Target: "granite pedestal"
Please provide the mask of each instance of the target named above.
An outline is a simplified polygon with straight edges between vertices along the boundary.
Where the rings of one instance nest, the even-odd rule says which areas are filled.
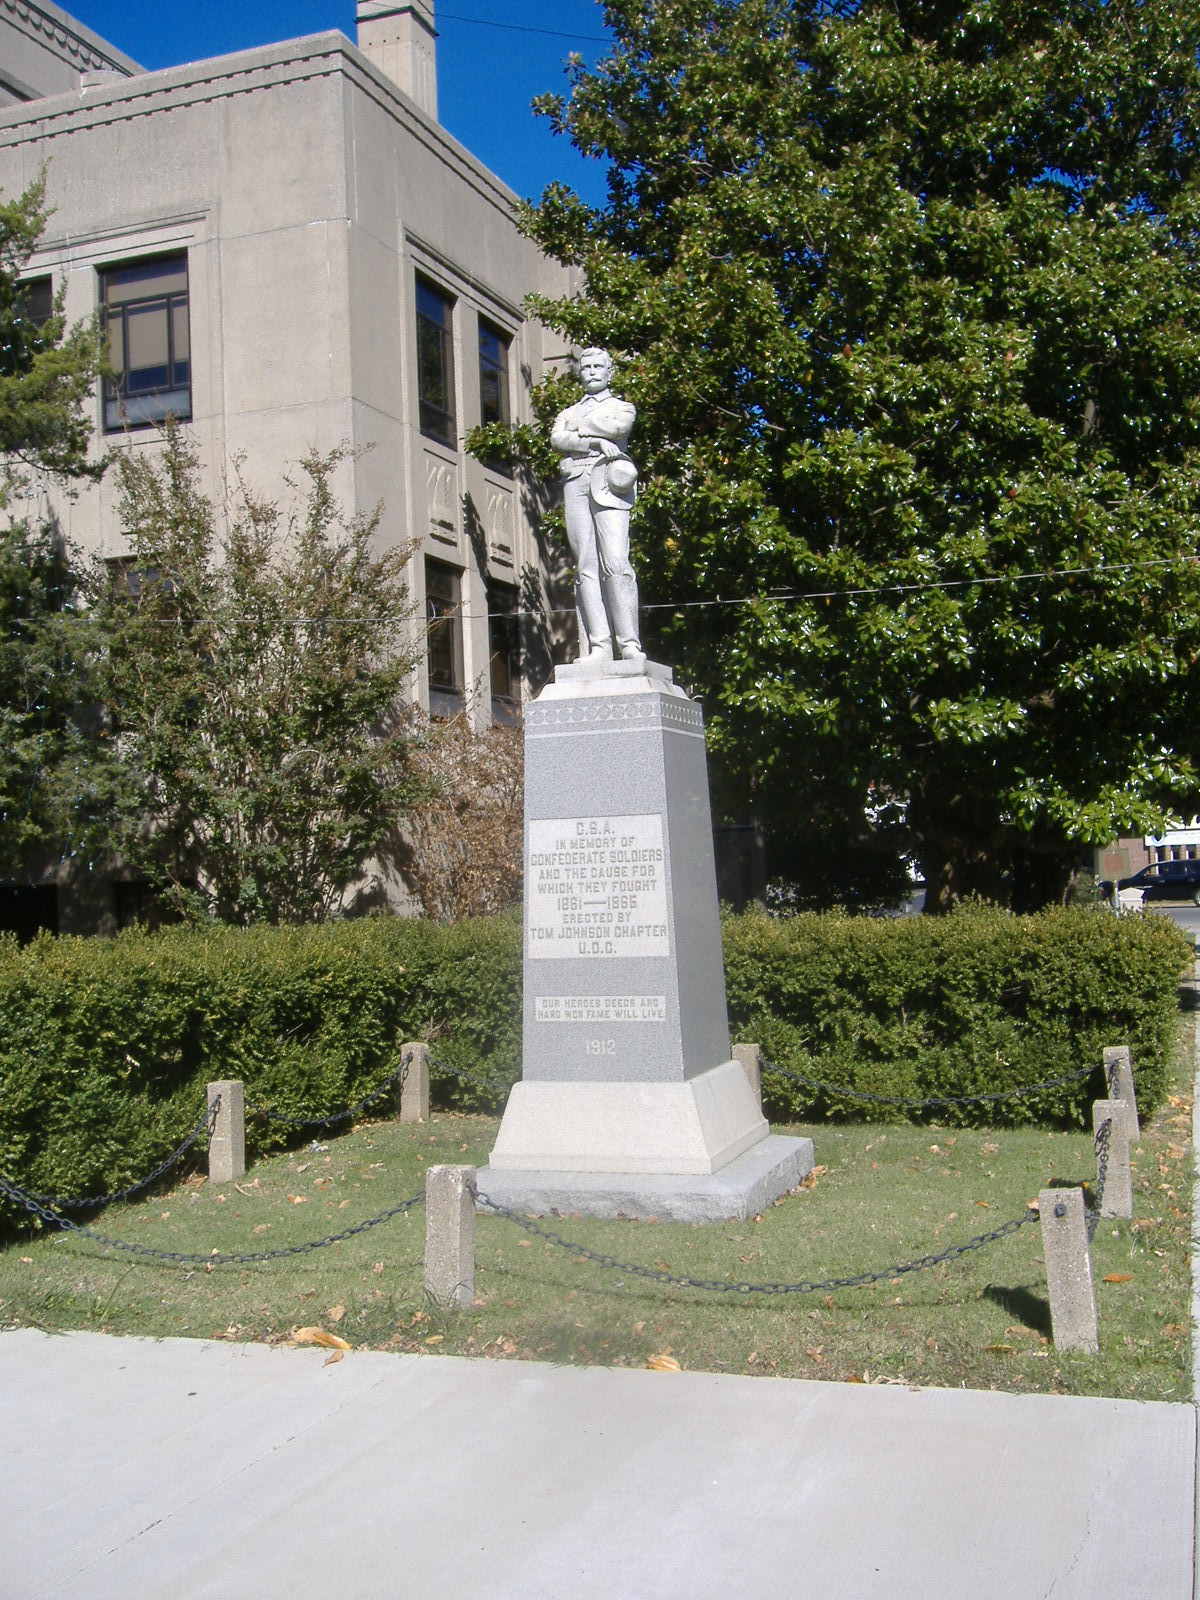
[[[511,1093],[490,1164],[477,1175],[481,1197],[514,1210],[704,1220],[749,1216],[798,1183],[812,1165],[812,1141],[772,1137],[741,1063],[731,1060],[701,710],[657,663],[607,662],[563,666],[526,713],[526,834],[523,1077]]]

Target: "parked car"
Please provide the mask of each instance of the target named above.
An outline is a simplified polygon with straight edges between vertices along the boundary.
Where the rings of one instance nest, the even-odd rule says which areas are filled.
[[[1189,900],[1200,906],[1200,858],[1155,862],[1131,876],[1112,882],[1103,883],[1101,887],[1105,894],[1125,903],[1136,902],[1139,892],[1143,903],[1156,900]]]

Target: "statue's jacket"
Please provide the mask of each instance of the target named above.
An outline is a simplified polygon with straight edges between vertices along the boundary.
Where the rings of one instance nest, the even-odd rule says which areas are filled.
[[[566,483],[586,475],[589,481],[589,497],[599,508],[628,509],[636,499],[636,475],[628,489],[618,490],[609,483],[609,463],[597,449],[590,449],[585,453],[576,453],[589,434],[602,437],[616,444],[623,452],[636,417],[636,409],[632,404],[611,395],[603,398],[587,397],[561,412],[555,422],[551,437],[551,446],[562,454],[561,475]],[[632,468],[629,458],[623,455],[619,459]]]

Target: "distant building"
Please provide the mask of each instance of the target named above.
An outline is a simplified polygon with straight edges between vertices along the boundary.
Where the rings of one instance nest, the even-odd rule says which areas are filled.
[[[42,294],[65,285],[68,319],[103,315],[118,378],[95,396],[96,445],[155,450],[168,412],[186,422],[218,499],[231,461],[243,454],[259,492],[284,497],[284,475],[310,448],[363,447],[339,485],[356,511],[384,507],[379,537],[389,545],[418,540],[411,583],[429,638],[415,692],[435,713],[473,702],[478,717],[511,706],[549,675],[554,561],[539,539],[536,511],[513,478],[466,456],[462,437],[481,420],[527,417],[527,394],[561,346],[521,312],[527,292],[566,293],[570,279],[516,231],[513,194],[437,123],[433,3],[358,0],[356,46],[337,31],[149,73],[47,0],[0,0],[0,190],[13,197],[46,168],[52,217],[30,271]],[[42,484],[43,504],[73,543],[116,563],[126,556],[111,475],[73,500]]]

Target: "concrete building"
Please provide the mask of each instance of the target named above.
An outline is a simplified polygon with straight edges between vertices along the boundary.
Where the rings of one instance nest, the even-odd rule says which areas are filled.
[[[539,540],[537,508],[518,480],[467,457],[462,437],[478,421],[527,416],[527,394],[561,345],[524,317],[527,292],[564,293],[568,276],[519,235],[512,219],[515,196],[437,123],[433,0],[359,0],[357,45],[335,32],[148,73],[47,0],[0,0],[0,191],[15,196],[45,169],[52,215],[29,273],[54,292],[64,285],[69,320],[102,314],[119,378],[95,396],[96,448],[157,449],[167,412],[187,422],[217,499],[232,461],[243,455],[258,491],[285,497],[284,475],[308,450],[356,447],[338,488],[356,511],[382,505],[381,540],[416,543],[411,586],[429,637],[415,693],[436,713],[473,701],[482,718],[537,687],[549,672],[555,560]],[[112,476],[72,500],[44,484],[38,490],[70,541],[113,562],[125,556]]]

